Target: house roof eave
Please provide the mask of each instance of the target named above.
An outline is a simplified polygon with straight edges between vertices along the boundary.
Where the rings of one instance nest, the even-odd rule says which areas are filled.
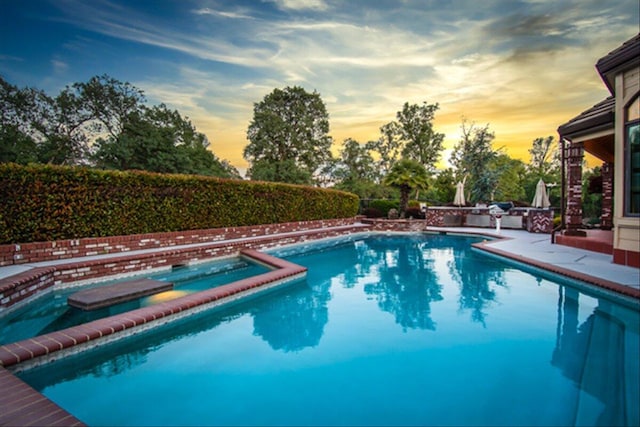
[[[590,133],[594,133],[614,128],[615,124],[614,120],[615,98],[610,96],[567,122],[559,126],[557,130],[560,135],[568,138],[582,136]]]
[[[603,81],[611,94],[615,94],[615,75],[620,71],[630,67],[640,65],[640,32],[637,35],[625,42],[617,48],[598,60],[596,64],[596,68]]]

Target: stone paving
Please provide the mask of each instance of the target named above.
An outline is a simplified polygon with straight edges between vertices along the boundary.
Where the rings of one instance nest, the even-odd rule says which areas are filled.
[[[513,255],[512,259],[519,259],[526,263],[536,262],[537,266],[544,264],[552,271],[558,269],[618,284],[640,293],[640,269],[613,263],[612,255],[609,255],[552,243],[549,235],[530,233],[525,231],[502,229],[499,234],[494,230],[486,229],[449,228],[450,232],[471,232],[501,238],[486,245],[505,253]],[[433,228],[439,230],[443,228]]]

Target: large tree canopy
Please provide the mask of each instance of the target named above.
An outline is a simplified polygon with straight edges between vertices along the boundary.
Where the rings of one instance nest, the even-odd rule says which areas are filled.
[[[78,95],[67,86],[57,97],[51,97],[42,91],[32,88],[20,89],[0,78],[0,105],[1,109],[0,128],[0,161],[21,163],[36,162],[59,164],[74,164],[81,163],[88,153],[90,125],[92,118],[91,113],[87,111]]]
[[[283,89],[276,89],[265,97],[261,102],[254,104],[254,115],[247,131],[247,139],[251,142],[244,148],[244,158],[252,164],[247,174],[256,180],[267,169],[273,181],[290,182],[291,177],[312,176],[318,168],[331,158],[330,148],[332,143],[329,133],[329,120],[325,105],[317,92],[309,93],[297,86]],[[279,167],[270,167],[271,164]]]
[[[471,189],[470,196],[471,202],[488,202],[492,200],[498,180],[498,172],[493,168],[489,167],[498,154],[492,147],[492,142],[495,138],[494,133],[489,130],[489,125],[478,127],[473,123],[469,124],[465,121],[461,126],[462,136],[460,140],[456,145],[451,155],[450,162],[454,166],[458,180],[465,179]]]
[[[401,111],[397,112],[395,120],[380,127],[381,137],[376,141],[372,141],[368,144],[368,148],[377,153],[379,168],[383,172],[383,176],[388,173],[393,165],[399,158],[412,159],[420,163],[430,172],[434,172],[443,148],[444,134],[435,132],[433,124],[435,113],[439,108],[438,104],[429,104],[424,101],[422,105],[405,103]]]
[[[198,132],[189,120],[181,116],[177,110],[170,110],[162,104],[151,108],[143,107],[138,111],[132,112],[123,118],[120,131],[114,136],[110,135],[105,139],[98,139],[96,143],[97,149],[93,157],[98,167],[123,170],[134,169],[165,173],[180,173],[230,177],[239,177],[235,169],[222,162],[208,149],[209,143],[205,135]]]
[[[553,173],[554,169],[559,169],[561,161],[560,156],[560,151],[558,148],[558,144],[554,143],[554,136],[548,136],[544,138],[540,137],[535,139],[532,143],[532,147],[528,151],[530,155],[529,170],[537,175],[541,178],[545,178],[546,175]]]
[[[346,191],[352,192],[365,199],[374,198],[385,198],[389,196],[391,192],[388,188],[379,183],[380,179],[380,172],[370,152],[369,144],[362,144],[352,138],[347,138],[343,143],[339,158],[334,161],[332,165],[332,177],[335,184],[335,188]]]
[[[42,91],[31,88],[20,89],[10,84],[0,77],[0,106],[2,110],[0,121],[0,162],[28,163],[33,162],[74,165],[81,164],[92,164],[103,168],[148,170],[158,172],[171,172],[240,178],[238,172],[226,162],[220,160],[208,149],[209,143],[205,135],[196,131],[192,123],[177,111],[171,111],[163,104],[151,107],[146,106],[143,91],[130,84],[105,75],[93,77],[87,82],[79,82],[67,87],[54,97],[49,96]]]
[[[399,124],[400,135],[401,139],[405,144],[401,155],[405,158],[412,159],[422,164],[429,172],[433,172],[440,157],[443,146],[444,134],[435,132],[433,125],[433,121],[435,117],[435,112],[439,109],[439,104],[428,104],[424,101],[422,105],[412,104],[405,103],[401,111],[397,112],[397,120]]]

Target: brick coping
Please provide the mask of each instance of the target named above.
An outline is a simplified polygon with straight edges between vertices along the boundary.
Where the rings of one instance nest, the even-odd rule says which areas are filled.
[[[25,369],[79,352],[177,320],[254,295],[264,293],[300,279],[306,275],[307,268],[252,249],[242,249],[240,255],[274,270],[265,273],[155,305],[142,308],[18,342],[0,346],[0,387],[4,391],[0,395],[0,425],[40,426],[38,425],[85,426],[82,422],[4,368],[21,366],[16,372]]]
[[[513,238],[494,234],[482,231],[460,230],[452,231],[448,229],[444,230],[439,230],[430,228],[424,231],[427,233],[440,233],[450,235],[465,235],[482,236],[491,240],[471,244],[473,248],[504,258],[534,267],[568,278],[584,282],[588,284],[630,297],[640,299],[640,289],[633,288],[605,279],[597,277],[578,271],[561,267],[491,246],[496,241],[514,240]]]
[[[0,366],[9,367],[20,364],[20,370],[28,368],[57,359],[71,353],[76,353],[119,338],[129,335],[215,307],[231,302],[250,295],[263,292],[304,277],[307,268],[252,249],[242,249],[240,255],[274,269],[268,272],[154,305],[134,310],[32,338],[0,346]]]
[[[5,426],[83,426],[86,425],[73,416],[5,369],[0,367],[0,401],[0,425]]]
[[[589,275],[581,272],[568,269],[509,252],[491,246],[492,241],[485,241],[483,242],[473,243],[472,247],[491,254],[531,266],[572,279],[578,280],[589,284],[633,298],[640,299],[640,289],[636,289],[619,284],[615,282]]]
[[[86,257],[32,264],[30,269],[5,277],[0,277],[0,312],[12,309],[37,297],[44,291],[56,287],[76,286],[116,277],[125,277],[164,268],[169,268],[173,265],[200,263],[213,259],[220,259],[226,256],[236,256],[240,250],[248,248],[261,249],[309,240],[346,235],[370,228],[362,223],[352,223],[352,224],[271,234],[248,238],[240,238],[181,246],[147,250],[142,252],[110,254],[98,257]]]

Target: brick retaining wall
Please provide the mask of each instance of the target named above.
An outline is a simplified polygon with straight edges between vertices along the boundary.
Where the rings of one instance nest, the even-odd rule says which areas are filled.
[[[56,285],[95,280],[101,277],[117,275],[130,275],[137,274],[141,271],[197,262],[225,256],[234,256],[244,249],[261,249],[330,237],[335,237],[363,231],[368,228],[352,219],[292,223],[251,227],[248,231],[258,236],[244,241],[243,236],[228,240],[213,242],[196,246],[171,249],[170,245],[156,246],[169,248],[166,250],[142,254],[129,255],[124,253],[120,256],[90,260],[72,261],[48,267],[41,267],[0,279],[0,311],[10,307],[33,296],[37,293]],[[212,235],[235,235],[220,228],[219,233],[212,233],[213,230],[203,230]]]
[[[219,241],[232,239],[256,237],[280,233],[347,225],[353,223],[354,218],[294,222],[275,224],[181,231],[107,237],[98,237],[18,244],[0,245],[0,266],[30,263],[124,252],[146,249]]]
[[[234,255],[244,248],[260,249],[363,231],[362,224],[356,225],[359,219],[373,231],[423,231],[427,225],[443,225],[444,215],[460,215],[473,212],[468,208],[441,208],[427,210],[427,220],[394,220],[350,218],[224,228],[97,238],[91,238],[10,245],[0,245],[0,266],[59,260],[109,254],[123,254],[106,259],[74,261],[46,268],[37,268],[0,280],[0,312],[54,285],[93,280],[106,276],[133,274],[141,271],[200,261],[218,257]],[[544,232],[550,227],[551,210],[542,213],[546,219],[544,225],[529,231]],[[129,255],[132,250],[167,248],[167,250],[153,253]],[[198,246],[186,248],[176,246],[198,244]],[[529,224],[540,224],[530,218]],[[235,239],[248,239],[231,242]]]

